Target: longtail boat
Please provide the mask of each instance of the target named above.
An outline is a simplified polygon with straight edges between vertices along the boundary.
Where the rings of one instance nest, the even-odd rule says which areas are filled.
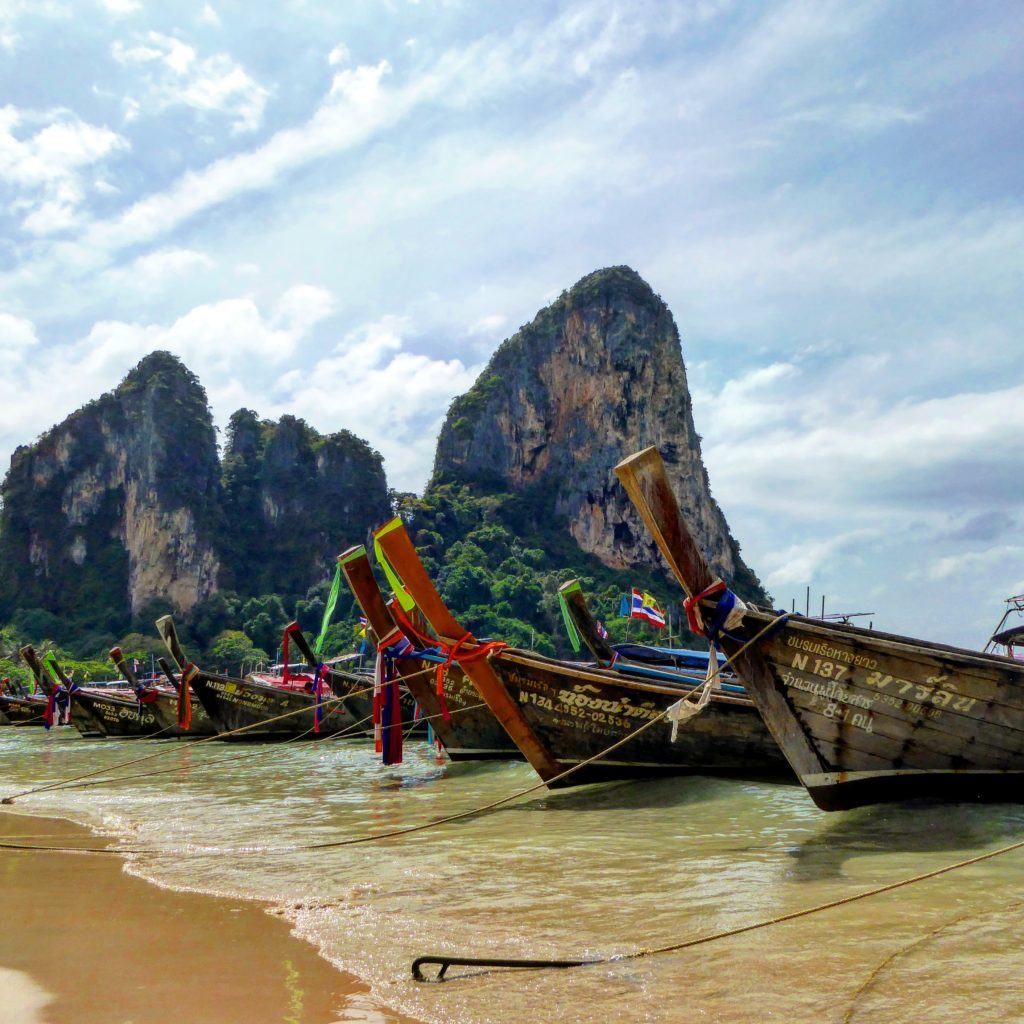
[[[659,452],[653,446],[622,461],[615,471],[689,599],[686,603],[693,627],[734,658],[737,671],[795,772],[819,808],[832,810],[921,796],[948,799],[1000,799],[1020,801],[1024,793],[1024,665],[1015,659],[744,605],[712,574],[682,516]]]
[[[381,593],[364,546],[351,547],[339,557],[338,562],[349,586],[366,619],[375,646],[393,639],[395,646],[403,639],[409,643],[418,657],[402,658],[395,663],[405,685],[452,761],[496,759],[521,759],[522,755],[458,664],[444,665],[445,658],[425,644],[412,628],[403,627],[403,617],[393,603],[389,605]],[[438,692],[437,669],[441,670],[441,693]]]
[[[197,703],[192,709],[187,721],[181,721],[179,712],[180,704],[179,683],[172,689],[157,686],[153,680],[140,681],[119,647],[115,646],[109,650],[109,657],[139,702],[149,706],[162,725],[161,735],[170,738],[196,738],[215,734],[216,730],[205,710]]]
[[[91,715],[105,737],[123,739],[145,738],[163,734],[169,722],[165,717],[158,715],[155,706],[141,703],[126,690],[112,691],[74,686],[55,660],[48,655],[47,664],[67,688],[73,688],[72,715],[77,704]]]
[[[422,564],[400,518],[395,518],[374,533],[377,545],[453,660],[457,660],[528,761],[550,787],[570,786],[604,779],[690,773],[762,777],[785,766],[782,756],[749,698],[700,687],[699,678],[647,681],[593,666],[563,662],[492,641],[482,643],[458,623],[439,595]],[[680,709],[700,689],[700,711],[673,743],[673,723],[665,716],[669,709]],[[558,777],[583,762],[589,762],[566,778]],[[609,753],[604,752],[621,741],[625,741]]]
[[[50,713],[59,712],[58,700],[63,695],[64,714],[71,724],[83,737],[96,738],[106,735],[101,723],[85,704],[77,700],[78,688],[60,674],[54,679],[38,657],[32,645],[26,645],[19,649],[20,656],[32,673],[38,688],[46,697],[48,705],[52,694],[55,698],[53,708],[44,713],[44,722]],[[56,666],[56,661],[51,654],[47,661]]]
[[[345,703],[333,698],[329,692],[318,697],[301,686],[284,687],[205,671],[187,660],[178,639],[173,619],[169,614],[156,621],[157,629],[181,675],[181,685],[188,684],[196,695],[219,734],[230,733],[244,728],[244,732],[226,738],[241,741],[302,738],[315,739],[353,730],[357,720]],[[316,722],[318,702],[320,706],[320,721]]]
[[[284,665],[288,669],[288,650],[293,643],[308,668],[308,673],[301,670],[291,677],[295,682],[304,681],[315,687],[317,679],[322,679],[334,696],[342,698],[355,719],[371,731],[373,677],[369,673],[343,668],[342,663],[359,660],[357,655],[329,662],[322,660],[309,643],[298,623],[293,621],[286,626],[283,635]],[[410,701],[407,709],[411,717],[413,708]],[[278,677],[277,683],[283,682],[282,677]]]
[[[9,683],[9,688],[0,689],[0,712],[7,725],[18,727],[31,726],[43,727],[48,698],[41,694],[15,693]]]

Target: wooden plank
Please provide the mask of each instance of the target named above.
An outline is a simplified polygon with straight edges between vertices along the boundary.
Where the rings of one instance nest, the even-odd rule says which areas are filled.
[[[1001,739],[993,738],[991,742],[1009,749],[1020,749],[1024,738],[1024,712],[983,697],[999,691],[988,684],[992,681],[970,675],[950,680],[938,665],[913,663],[903,659],[885,664],[892,672],[880,671],[872,666],[883,664],[880,660],[860,655],[847,646],[835,645],[823,649],[835,654],[832,659],[824,659],[793,644],[794,639],[787,627],[766,644],[764,653],[773,670],[778,685],[785,692],[798,688],[836,688],[850,693],[852,702],[866,702],[879,710],[910,721],[926,717],[948,731],[970,738],[980,730],[997,728],[1006,731]],[[977,681],[980,685],[981,699],[973,687]],[[1012,682],[1000,681],[1000,686],[1012,687]]]
[[[926,721],[908,723],[874,711],[860,711],[849,706],[831,707],[823,699],[801,691],[790,691],[790,700],[798,711],[815,712],[845,723],[851,731],[861,730],[922,749],[929,749],[946,756],[960,756],[979,767],[996,766],[1008,767],[1013,764],[1020,764],[1022,760],[1019,752],[994,746],[976,738],[954,735],[941,731]]]
[[[450,712],[457,712],[446,721],[436,689],[435,677],[424,660],[402,660],[396,663],[405,684],[427,717],[445,749],[458,749],[461,759],[471,759],[474,749],[485,751],[488,757],[493,757],[496,751],[507,750],[510,757],[518,756],[518,749],[487,706],[472,707],[481,701],[479,694],[457,666],[452,666],[446,671],[443,685],[445,700]],[[395,634],[400,637],[399,628],[380,591],[365,548],[361,545],[346,550],[338,559],[342,572],[363,612],[374,638]],[[410,641],[419,646],[415,637],[409,637]]]

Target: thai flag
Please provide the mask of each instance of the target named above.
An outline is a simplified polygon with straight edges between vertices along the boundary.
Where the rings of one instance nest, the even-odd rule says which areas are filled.
[[[601,639],[607,640],[609,636],[608,632],[601,622],[598,620],[596,623],[596,629],[598,634]]]
[[[664,615],[653,596],[646,592],[641,592],[633,587],[631,595],[631,606],[630,617],[642,619],[656,628],[665,628],[666,622]]]

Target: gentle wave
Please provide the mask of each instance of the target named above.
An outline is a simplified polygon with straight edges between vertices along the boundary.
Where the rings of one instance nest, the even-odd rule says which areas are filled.
[[[1021,1017],[1015,981],[1024,914],[1011,904],[1024,882],[1024,855],[1012,855],[883,897],[680,953],[566,972],[490,973],[431,987],[412,983],[408,965],[418,953],[445,951],[486,956],[603,956],[666,944],[817,904],[945,864],[1024,836],[1021,807],[906,804],[825,815],[795,786],[694,777],[607,784],[533,795],[495,813],[380,843],[321,851],[290,849],[410,825],[484,804],[535,784],[528,766],[505,762],[451,765],[423,742],[407,743],[405,764],[386,769],[363,740],[238,747],[151,741],[85,741],[70,732],[2,729],[0,733],[0,776],[4,795],[166,748],[166,757],[124,771],[151,772],[175,765],[184,771],[93,788],[57,790],[19,801],[18,810],[70,817],[127,846],[165,851],[129,860],[128,870],[164,887],[265,901],[334,964],[363,978],[382,1001],[428,1020],[441,1022],[728,1021],[815,1021],[920,1019],[923,1005],[932,1021],[991,1021]],[[983,941],[955,918],[975,913]],[[245,757],[205,769],[202,763],[237,753]],[[264,852],[237,853],[238,847],[272,848]]]

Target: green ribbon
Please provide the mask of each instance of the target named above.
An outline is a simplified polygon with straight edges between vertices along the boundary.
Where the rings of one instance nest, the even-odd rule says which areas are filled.
[[[377,536],[374,536],[374,553],[388,581],[389,585],[403,610],[407,613],[416,607],[415,602],[406,590],[397,572],[389,562],[381,547]],[[401,523],[401,519],[396,519],[377,532],[378,534],[386,532],[391,528]]]
[[[337,564],[336,570],[322,620],[320,632],[315,641],[313,647],[314,652],[319,656],[338,601],[342,577],[341,564]]]
[[[569,613],[567,602],[563,593],[559,591],[558,595],[560,608],[570,643],[574,652],[579,653],[581,649],[581,639],[578,631]]]
[[[43,665],[48,672],[54,684],[57,686],[63,685],[54,653],[51,651],[44,656]],[[33,692],[35,692],[35,681],[33,676]]]

